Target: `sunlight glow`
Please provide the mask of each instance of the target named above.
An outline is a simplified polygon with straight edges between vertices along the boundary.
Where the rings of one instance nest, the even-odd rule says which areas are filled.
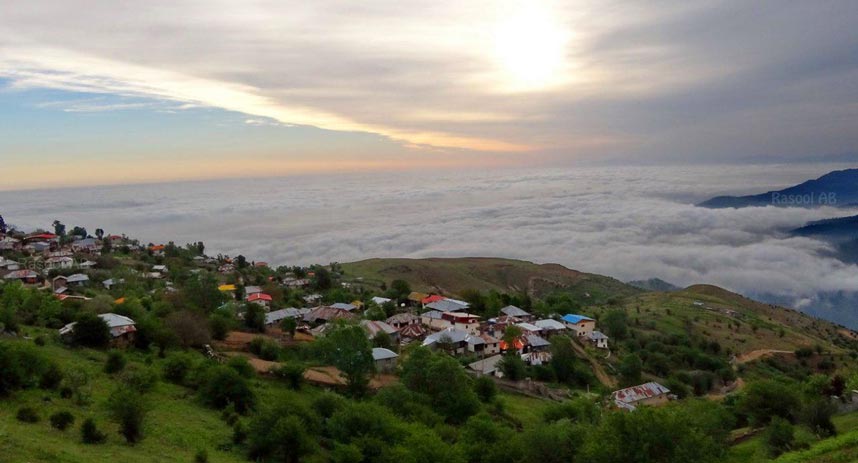
[[[524,2],[516,5],[497,25],[495,31],[495,59],[505,75],[506,86],[512,91],[526,91],[537,90],[552,86],[560,82],[564,77],[564,69],[566,65],[566,52],[569,35],[556,21],[548,8],[535,2]]]

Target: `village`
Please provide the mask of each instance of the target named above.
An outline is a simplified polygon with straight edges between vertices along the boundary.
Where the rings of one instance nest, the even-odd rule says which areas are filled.
[[[220,308],[233,308],[236,330],[227,333],[224,339],[201,347],[215,355],[247,355],[248,343],[259,335],[268,336],[282,343],[309,342],[325,336],[327,330],[339,323],[359,324],[374,345],[372,352],[377,376],[395,381],[398,357],[408,346],[417,345],[441,351],[463,360],[463,367],[473,376],[489,376],[510,390],[549,397],[568,397],[530,378],[505,378],[504,359],[513,356],[529,367],[548,365],[552,357],[551,339],[569,339],[576,351],[586,355],[585,349],[610,355],[609,337],[599,330],[595,319],[579,313],[559,313],[550,318],[540,318],[514,305],[502,307],[496,317],[485,317],[469,312],[469,302],[446,296],[410,291],[399,300],[380,294],[355,294],[349,290],[354,282],[340,282],[339,297],[354,295],[355,299],[344,302],[323,303],[324,296],[315,283],[317,271],[328,273],[323,267],[271,270],[265,262],[248,262],[242,257],[206,256],[201,246],[187,245],[193,251],[187,275],[199,275],[205,273],[215,275],[224,301]],[[68,234],[64,233],[63,225],[57,222],[54,233],[43,231],[28,233],[0,229],[0,278],[7,283],[17,282],[48,292],[63,303],[83,304],[111,294],[113,307],[121,307],[125,300],[123,289],[129,279],[142,280],[151,293],[176,291],[175,274],[166,262],[176,261],[177,247],[172,244],[142,244],[124,235],[106,235],[99,229],[93,237],[77,227]],[[675,397],[667,387],[654,381],[612,391],[608,406],[632,411],[641,404],[656,405]],[[132,345],[136,331],[135,319],[109,311],[98,315],[109,325],[114,345]],[[307,380],[323,386],[336,386],[344,383],[334,368],[316,368],[304,373]],[[114,272],[100,266],[112,253],[136,260],[133,269],[129,270],[110,262],[108,266],[121,269]],[[265,326],[255,332],[241,332],[244,318],[262,312]],[[255,358],[253,363],[262,374],[276,366],[275,362]],[[253,282],[245,281],[238,270],[249,268],[262,277]],[[70,336],[76,324],[72,321],[58,328],[60,336]],[[285,306],[284,293],[294,294],[290,301],[304,303]],[[284,336],[284,326],[292,334]]]

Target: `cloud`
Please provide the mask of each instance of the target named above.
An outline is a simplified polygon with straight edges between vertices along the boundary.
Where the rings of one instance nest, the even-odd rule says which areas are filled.
[[[724,1],[676,2],[576,0],[375,3],[359,6],[344,0],[309,2],[256,1],[236,3],[227,1],[195,2],[156,0],[130,14],[124,1],[11,1],[0,16],[0,75],[17,88],[42,88],[143,97],[239,112],[254,120],[266,118],[290,125],[307,125],[336,131],[376,133],[408,145],[500,152],[526,152],[550,159],[619,157],[687,159],[738,158],[754,154],[800,155],[844,152],[854,148],[858,63],[853,52],[858,8],[848,0],[829,2],[825,7],[803,3]],[[522,5],[537,6],[564,41],[562,65],[552,66],[551,86],[510,92],[510,78],[530,72],[498,60],[496,44],[517,41],[499,40],[497,28],[520,16]],[[516,52],[528,63],[527,49]]]
[[[294,177],[289,178],[112,187],[108,188],[18,193],[0,193],[6,220],[26,227],[45,226],[58,217],[73,224],[141,237],[147,241],[205,242],[212,253],[223,252],[278,264],[304,264],[354,260],[373,257],[494,256],[558,263],[584,271],[605,274],[625,280],[659,277],[680,286],[706,282],[751,295],[773,295],[802,307],[819,301],[820,293],[858,292],[857,267],[824,256],[828,245],[815,240],[790,237],[784,232],[812,220],[858,213],[858,210],[757,208],[711,210],[692,205],[706,196],[741,191],[762,177],[771,183],[756,188],[781,187],[818,176],[837,166],[800,166],[582,168],[555,170],[499,170],[480,172],[437,172]]]

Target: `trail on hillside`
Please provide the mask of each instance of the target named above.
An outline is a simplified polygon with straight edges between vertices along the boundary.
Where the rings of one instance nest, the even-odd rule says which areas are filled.
[[[777,354],[794,354],[794,351],[779,350],[771,349],[760,349],[741,354],[735,358],[735,364],[742,364]]]
[[[587,353],[585,349],[574,340],[571,343],[575,352],[589,362],[598,380],[604,385],[612,389],[616,388],[616,380],[606,372],[601,364]]]

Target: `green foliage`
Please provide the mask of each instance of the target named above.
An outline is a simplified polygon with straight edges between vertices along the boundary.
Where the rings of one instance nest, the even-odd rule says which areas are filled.
[[[480,413],[468,419],[461,428],[459,441],[457,446],[462,452],[469,463],[512,463],[521,461],[523,452],[516,438],[515,432],[510,428],[501,424],[486,413]]]
[[[74,415],[68,411],[60,411],[62,412],[57,412],[51,415],[49,419],[52,427],[61,431],[65,430],[74,423],[75,419]]]
[[[795,419],[800,409],[801,401],[795,387],[776,381],[768,380],[750,383],[746,387],[738,404],[738,410],[749,418],[752,424],[760,426],[768,424],[776,416],[791,421]]]
[[[121,351],[115,350],[111,350],[108,354],[107,359],[105,363],[104,372],[108,374],[112,374],[117,373],[121,371],[125,368],[126,362],[125,357]]]
[[[148,366],[134,364],[128,367],[120,374],[119,379],[121,383],[129,389],[139,394],[143,394],[152,391],[158,383],[158,374],[154,369]]]
[[[111,339],[109,328],[105,321],[93,313],[85,312],[81,314],[73,328],[72,341],[77,345],[95,348],[101,348],[106,347]]]
[[[628,337],[629,333],[628,326],[628,317],[625,311],[621,310],[610,310],[598,321],[605,333],[616,341],[622,340]]]
[[[47,360],[41,353],[31,346],[22,344],[12,344],[0,343],[0,396],[8,395],[16,390],[29,388],[41,385],[48,389],[55,387],[57,382],[57,375],[61,378],[62,374],[54,363]]]
[[[587,434],[587,428],[574,424],[566,419],[560,421],[540,424],[524,432],[521,438],[524,455],[523,461],[529,463],[567,463],[580,460],[576,458]]]
[[[22,422],[29,423],[34,423],[39,422],[40,418],[38,414],[34,408],[25,406],[18,409],[16,416],[17,420]]]
[[[232,404],[239,413],[244,413],[253,408],[255,401],[255,395],[246,380],[233,369],[226,366],[213,366],[206,370],[200,383],[199,394],[204,403],[218,409],[222,409]]]
[[[183,353],[174,353],[169,356],[164,363],[162,368],[163,372],[163,377],[168,381],[177,384],[183,384],[194,365],[194,361],[190,355]]]
[[[327,361],[340,370],[346,379],[349,392],[355,395],[361,395],[365,393],[371,375],[374,371],[375,365],[372,355],[372,346],[364,331],[360,326],[352,325],[341,325],[336,327],[320,341],[320,348]]]
[[[772,419],[767,428],[764,436],[764,440],[768,455],[773,459],[779,455],[792,449],[795,442],[794,429],[793,425],[785,419],[777,416]]]
[[[244,326],[250,331],[262,333],[265,331],[265,309],[260,304],[252,303],[246,304],[245,311],[243,315]]]
[[[297,328],[297,320],[293,317],[285,317],[281,322],[281,328],[284,332],[294,336]]]
[[[142,395],[131,389],[119,387],[110,396],[108,400],[108,408],[112,418],[119,426],[121,435],[125,438],[128,443],[133,444],[137,442],[142,438],[143,432],[143,423],[147,412],[147,408]]]
[[[498,366],[502,372],[505,378],[514,381],[523,380],[527,375],[527,367],[525,363],[515,351],[505,354],[500,361]]]
[[[570,422],[592,424],[597,423],[600,417],[600,409],[597,403],[584,397],[581,397],[550,405],[543,412],[543,418],[545,422],[550,423],[566,420]]]
[[[245,378],[251,379],[256,375],[256,371],[245,356],[238,355],[240,356],[234,356],[229,359],[226,364],[229,367],[233,369],[240,375]]]
[[[423,347],[414,350],[403,365],[401,378],[404,384],[411,390],[428,396],[434,409],[453,423],[461,423],[479,410],[479,400],[470,383],[470,379],[465,372],[454,359],[444,354],[434,354]]]
[[[828,398],[820,397],[810,401],[803,406],[799,417],[802,424],[806,425],[813,433],[821,437],[835,436],[837,432],[831,417],[838,411],[836,407]]]
[[[195,454],[194,459],[194,463],[208,463],[209,460],[207,451],[204,449],[199,449]]]
[[[304,366],[296,362],[291,362],[274,368],[271,372],[275,377],[285,382],[291,389],[296,390],[300,389],[301,385],[303,382],[305,369]]]
[[[497,386],[492,378],[488,376],[480,376],[474,380],[474,390],[480,400],[485,403],[492,402],[496,397],[498,393]]]
[[[314,452],[317,448],[316,435],[322,427],[316,416],[305,406],[296,400],[282,399],[281,401],[261,411],[250,423],[248,437],[249,454],[252,459],[259,460],[274,460],[289,463],[297,463],[304,457]]]
[[[632,353],[623,357],[618,368],[623,384],[627,386],[641,384],[642,362],[640,358],[637,354]]]
[[[264,360],[273,361],[279,357],[280,353],[280,347],[275,342],[268,338],[262,337],[256,337],[249,343],[248,350]]]
[[[80,429],[81,433],[82,442],[86,444],[99,444],[104,443],[107,439],[106,434],[99,430],[95,422],[92,418],[87,418],[82,424]]]

